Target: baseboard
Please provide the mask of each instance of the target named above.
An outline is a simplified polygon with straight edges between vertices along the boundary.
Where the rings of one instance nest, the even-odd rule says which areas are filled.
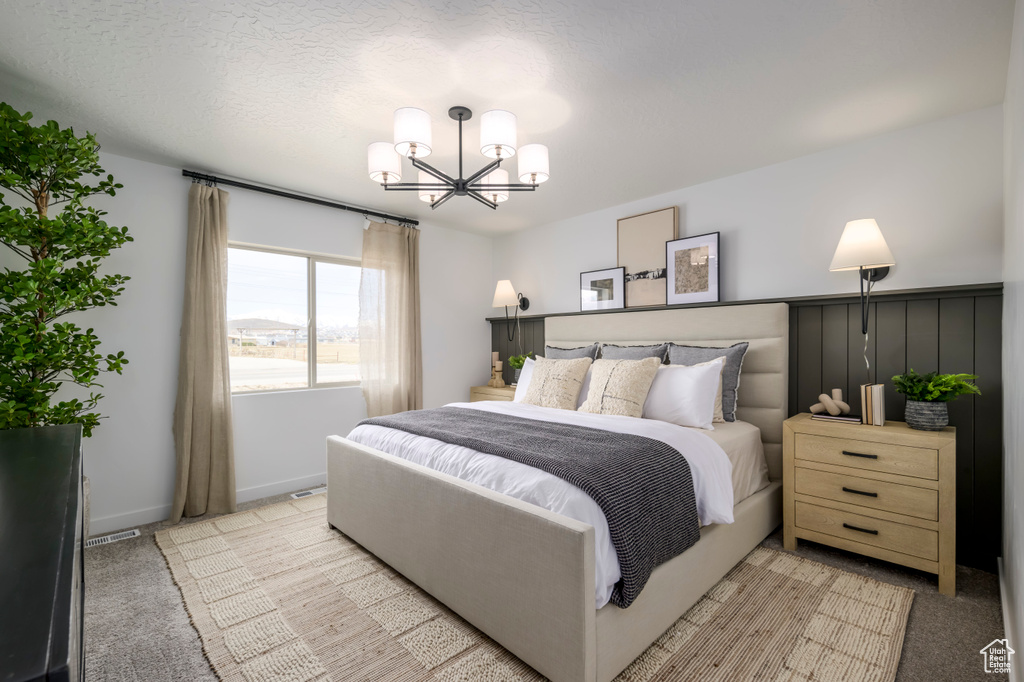
[[[245,502],[281,494],[294,492],[301,489],[321,486],[326,483],[326,470],[324,472],[312,475],[237,490],[236,495],[237,502]]]
[[[116,514],[103,517],[91,517],[89,525],[90,536],[96,536],[139,526],[167,519],[170,515],[171,505],[167,504],[120,514]]]
[[[89,529],[91,537],[168,519],[172,505],[167,504],[124,513],[90,519]],[[304,489],[321,486],[326,483],[326,471],[318,474],[236,490],[236,502],[245,502]]]
[[[1010,648],[1021,652],[1018,641],[1013,630],[1012,610],[1007,589],[1002,556],[997,559],[1002,615],[1004,626],[1004,634]],[[1022,682],[1022,677],[1019,671],[1021,666],[1020,661],[1024,661],[1024,656],[1018,654],[1011,665],[1009,676],[1009,682]]]

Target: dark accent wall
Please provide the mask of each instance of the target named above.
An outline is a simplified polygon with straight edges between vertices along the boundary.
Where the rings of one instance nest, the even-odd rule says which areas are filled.
[[[957,563],[994,572],[1001,545],[1002,473],[1002,423],[1001,338],[1002,284],[993,284],[876,293],[869,306],[868,371],[864,359],[864,340],[860,326],[860,307],[857,295],[779,299],[790,304],[789,414],[807,411],[819,394],[840,386],[846,398],[857,396],[851,404],[859,403],[859,385],[868,381],[886,384],[886,419],[903,421],[904,398],[893,390],[891,377],[912,368],[919,372],[976,373],[982,396],[964,396],[949,404],[950,423],[957,428]],[[544,354],[544,316],[521,317],[515,343],[508,342],[505,319],[492,318],[492,350],[498,350],[502,360],[521,351]],[[773,302],[765,301],[730,302],[722,305]],[[506,366],[505,381],[511,383],[512,373]]]

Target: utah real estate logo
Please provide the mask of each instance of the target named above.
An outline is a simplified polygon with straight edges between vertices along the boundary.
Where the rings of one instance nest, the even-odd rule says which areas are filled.
[[[1010,658],[1016,652],[1009,645],[1007,639],[996,639],[980,650],[984,658],[984,669],[985,673],[1000,673],[1009,674],[1011,666]]]

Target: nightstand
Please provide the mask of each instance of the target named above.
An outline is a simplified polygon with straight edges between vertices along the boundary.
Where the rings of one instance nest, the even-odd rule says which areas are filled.
[[[940,593],[955,596],[955,429],[950,427],[938,432],[912,430],[903,422],[887,422],[881,427],[813,420],[810,414],[800,414],[783,422],[784,548],[794,550],[801,538],[937,574]]]
[[[513,401],[516,389],[515,386],[507,386],[498,388],[487,386],[477,386],[470,389],[470,402],[481,401]]]

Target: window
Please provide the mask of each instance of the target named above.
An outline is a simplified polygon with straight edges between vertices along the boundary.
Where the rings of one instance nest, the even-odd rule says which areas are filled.
[[[358,261],[235,245],[228,248],[227,326],[232,393],[353,385],[359,383],[358,298],[360,271]]]

